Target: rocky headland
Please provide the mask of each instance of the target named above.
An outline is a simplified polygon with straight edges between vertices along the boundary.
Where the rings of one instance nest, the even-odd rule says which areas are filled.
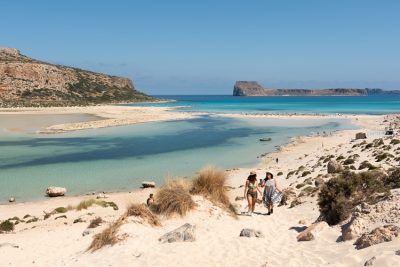
[[[153,101],[157,99],[136,90],[131,80],[127,78],[112,76],[71,67],[43,62],[23,55],[16,48],[0,48],[0,107],[20,107],[27,106],[31,107],[46,106],[82,106],[99,104],[122,103],[148,101]]]
[[[388,91],[380,89],[371,89],[367,88],[363,89],[349,88],[318,89],[275,89],[265,88],[259,84],[255,81],[237,81],[234,86],[233,92],[233,96],[364,96],[375,95],[400,94],[400,91],[396,90]]]

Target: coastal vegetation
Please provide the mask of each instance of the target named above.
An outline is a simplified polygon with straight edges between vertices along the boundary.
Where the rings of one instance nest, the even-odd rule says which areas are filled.
[[[367,171],[358,173],[347,171],[342,172],[338,176],[331,179],[325,183],[322,187],[318,197],[318,203],[321,214],[321,219],[325,220],[328,224],[333,225],[340,223],[348,218],[353,208],[357,205],[364,202],[372,204],[389,196],[391,189],[398,188],[400,187],[400,169],[397,168],[392,170],[388,176],[383,172],[375,170],[373,171]]]

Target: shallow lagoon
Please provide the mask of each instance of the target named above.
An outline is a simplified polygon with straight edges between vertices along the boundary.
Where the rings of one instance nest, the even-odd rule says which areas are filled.
[[[291,137],[325,131],[329,132],[337,130],[355,128],[348,120],[323,120],[315,119],[307,121],[300,120],[254,119],[241,119],[203,116],[192,120],[140,124],[127,126],[79,131],[54,135],[36,134],[32,131],[24,132],[0,132],[0,201],[5,202],[11,194],[19,200],[34,200],[44,197],[44,191],[47,186],[53,185],[66,187],[69,194],[80,194],[93,191],[130,191],[138,188],[143,180],[152,180],[159,184],[167,177],[187,177],[192,175],[203,166],[211,164],[223,168],[252,166],[257,163],[261,154],[275,150],[275,146],[287,143]],[[260,142],[258,138],[271,137],[272,142]],[[42,124],[47,125],[48,121],[42,117]],[[3,128],[7,128],[5,121],[1,121]],[[48,118],[54,122],[56,118]]]

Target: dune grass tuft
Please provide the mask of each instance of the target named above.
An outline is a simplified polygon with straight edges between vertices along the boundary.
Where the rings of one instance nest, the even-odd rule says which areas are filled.
[[[143,220],[148,222],[151,226],[161,226],[161,223],[158,217],[151,212],[151,211],[146,205],[142,204],[131,204],[128,208],[126,214],[126,216],[133,216],[142,218]]]
[[[118,220],[113,223],[100,233],[96,234],[93,238],[91,245],[89,246],[88,251],[94,252],[95,251],[107,245],[113,245],[120,241],[120,236],[119,238],[118,233],[119,229],[123,223],[124,218],[120,217]]]
[[[131,216],[139,217],[146,221],[149,225],[154,226],[161,226],[161,223],[157,216],[153,214],[149,208],[143,204],[131,204],[127,209],[127,211],[122,215],[113,223],[109,225],[106,229],[99,233],[94,236],[91,244],[87,250],[93,252],[105,246],[109,245],[113,245],[123,239],[123,236],[118,235],[118,231],[123,224],[127,222],[127,218]],[[90,222],[89,228],[94,228],[100,225],[104,221],[99,217]]]
[[[189,192],[190,186],[186,180],[180,179],[182,180],[167,180],[163,187],[162,185],[156,194],[155,199],[155,203],[150,207],[155,213],[164,215],[169,217],[175,214],[178,214],[182,216],[186,215],[186,213],[195,208],[196,205],[191,196]]]
[[[192,187],[190,191],[193,194],[197,194],[202,195],[208,199],[213,203],[221,206],[232,215],[236,216],[236,212],[233,205],[230,202],[225,188],[227,179],[227,175],[225,171],[212,167],[206,167],[200,171],[196,177],[195,176],[192,183]]]

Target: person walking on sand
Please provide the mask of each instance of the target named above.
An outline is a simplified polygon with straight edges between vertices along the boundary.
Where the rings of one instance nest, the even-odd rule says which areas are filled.
[[[274,178],[272,173],[268,172],[266,172],[266,177],[264,180],[264,187],[263,200],[265,207],[267,207],[268,211],[267,215],[271,215],[273,212],[273,205],[280,202],[282,198],[282,191]]]
[[[258,193],[259,191],[261,195],[261,192],[257,183],[257,176],[255,172],[251,171],[246,181],[244,189],[244,198],[246,198],[248,202],[248,210],[247,215],[252,215],[253,211],[254,213],[255,206],[257,199]]]

